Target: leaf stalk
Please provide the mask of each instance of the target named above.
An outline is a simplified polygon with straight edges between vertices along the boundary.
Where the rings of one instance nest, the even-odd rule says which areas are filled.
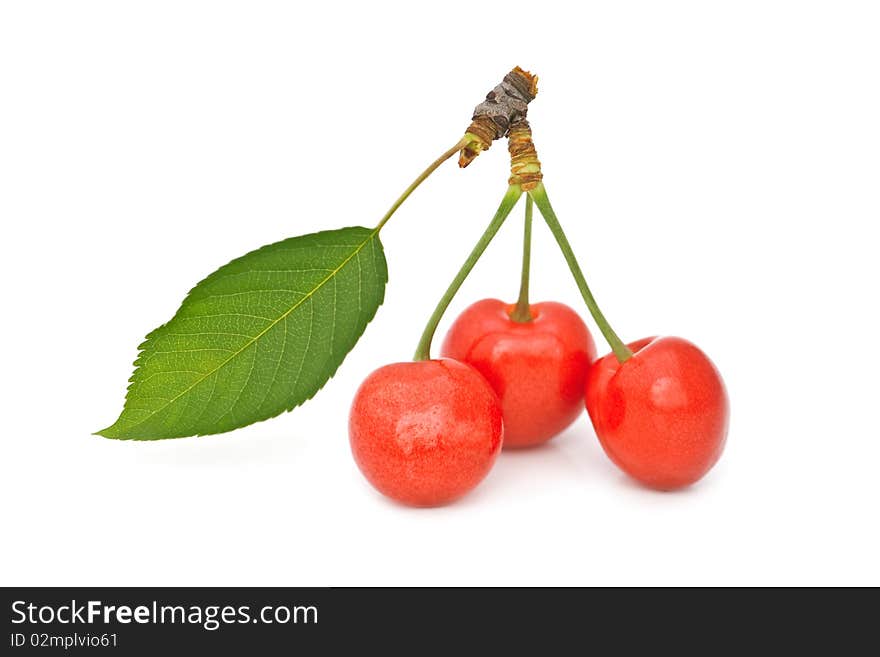
[[[454,155],[461,150],[467,147],[472,141],[473,137],[466,134],[452,147],[446,151],[426,168],[403,192],[397,200],[392,205],[376,226],[375,231],[379,232],[398,209],[407,199],[437,168]]]

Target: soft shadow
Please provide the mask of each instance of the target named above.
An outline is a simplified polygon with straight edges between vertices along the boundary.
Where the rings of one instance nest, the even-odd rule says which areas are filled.
[[[659,490],[645,485],[622,472],[618,471],[615,481],[616,485],[623,489],[659,498],[683,498],[694,494],[695,491],[702,488],[708,488],[710,484],[705,479],[711,476],[711,472],[706,475],[706,478],[702,479],[687,487],[674,490]]]
[[[579,419],[575,424],[560,435],[543,445],[526,448],[503,450],[493,470],[484,482],[457,504],[462,505],[481,504],[490,500],[508,497],[556,486],[565,481],[579,487],[586,482],[611,481],[616,477],[617,471],[604,454],[591,428],[583,419]]]
[[[247,465],[273,465],[293,463],[305,457],[303,453],[308,449],[309,441],[295,435],[274,434],[262,435],[250,435],[240,430],[234,434],[228,434],[156,441],[142,441],[135,444],[125,441],[122,445],[136,448],[132,457],[136,462],[154,465],[177,465],[184,466],[227,467]]]

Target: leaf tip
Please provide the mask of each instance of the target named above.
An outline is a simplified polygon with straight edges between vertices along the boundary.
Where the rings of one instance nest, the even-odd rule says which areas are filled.
[[[92,433],[92,435],[99,436],[110,439],[118,439],[120,436],[114,429],[116,422],[114,424],[102,429],[96,431]]]

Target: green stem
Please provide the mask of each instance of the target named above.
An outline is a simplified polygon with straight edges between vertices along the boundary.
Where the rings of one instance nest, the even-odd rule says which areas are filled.
[[[529,192],[555,238],[563,254],[585,302],[592,316],[619,362],[623,363],[632,356],[632,351],[627,347],[610,326],[598,306],[589,288],[569,242],[551,206],[543,183],[539,183],[534,190]]]
[[[409,185],[389,209],[377,225],[375,229],[376,232],[380,231],[395,212],[421,183],[425,180],[442,164],[460,150],[472,142],[473,138],[465,134],[463,138],[433,162]]]
[[[502,225],[522,194],[521,186],[512,184],[508,189],[495,215],[487,228],[471,252],[440,300],[428,321],[420,340],[413,360],[420,361],[430,359],[431,344],[438,325],[450,303],[466,278]]]
[[[526,195],[525,214],[521,282],[518,300],[514,309],[510,316],[512,321],[519,322],[530,322],[533,318],[530,310],[529,297],[529,285],[531,241],[533,206],[533,200],[530,195]]]

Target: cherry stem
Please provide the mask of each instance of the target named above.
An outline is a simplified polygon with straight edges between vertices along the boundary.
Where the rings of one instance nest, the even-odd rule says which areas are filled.
[[[471,271],[501,227],[522,194],[522,188],[518,185],[511,185],[506,192],[495,215],[440,300],[428,321],[423,332],[414,356],[414,360],[419,361],[429,360],[432,341],[438,325],[452,300]]]
[[[632,352],[613,330],[601,311],[590,290],[569,242],[552,208],[543,183],[539,183],[536,187],[529,192],[556,240],[562,252],[585,302],[594,320],[620,363],[624,362],[632,356]]]
[[[510,316],[511,320],[517,322],[530,322],[533,318],[530,310],[529,297],[529,285],[531,241],[533,206],[533,200],[530,195],[526,195],[524,229],[521,282],[518,300],[514,309]]]
[[[475,138],[470,135],[466,135],[451,148],[445,152],[425,169],[404,191],[382,218],[375,228],[376,232],[380,231],[395,212],[400,207],[416,188],[434,172],[438,167],[455,154],[472,143]]]

